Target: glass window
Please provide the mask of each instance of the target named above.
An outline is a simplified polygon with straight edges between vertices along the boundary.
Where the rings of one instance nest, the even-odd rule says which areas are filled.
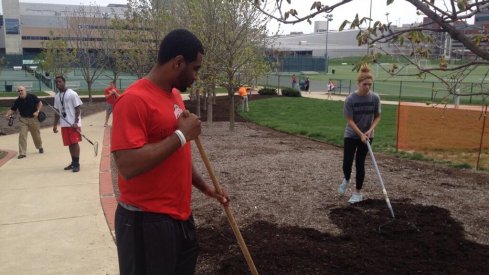
[[[5,19],[6,34],[19,34],[20,32],[19,20],[17,19]]]

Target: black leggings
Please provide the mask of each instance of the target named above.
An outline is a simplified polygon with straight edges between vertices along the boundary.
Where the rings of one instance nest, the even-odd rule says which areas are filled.
[[[356,189],[361,190],[363,185],[365,174],[365,161],[368,150],[367,145],[362,142],[361,139],[348,138],[344,138],[344,150],[343,167],[344,179],[349,180],[351,176],[353,160],[356,154],[355,162],[356,172]],[[370,139],[370,144],[372,144],[373,138]]]

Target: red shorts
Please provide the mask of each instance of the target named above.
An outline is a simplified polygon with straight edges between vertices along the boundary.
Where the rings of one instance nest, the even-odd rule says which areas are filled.
[[[70,127],[62,127],[61,130],[63,142],[64,146],[68,146],[72,144],[75,144],[82,141],[81,134],[80,135],[81,129],[81,128],[77,128],[77,129]]]

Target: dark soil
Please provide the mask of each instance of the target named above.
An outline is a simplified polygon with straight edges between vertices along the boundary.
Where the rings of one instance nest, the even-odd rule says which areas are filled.
[[[391,218],[370,160],[366,163],[366,179],[363,192],[366,200],[352,207],[347,202],[351,191],[343,198],[336,193],[343,176],[341,171],[342,149],[302,137],[288,135],[246,122],[237,122],[234,133],[229,130],[227,97],[218,97],[214,110],[212,126],[205,122],[203,128],[202,142],[221,184],[227,189],[232,201],[230,208],[238,224],[260,274],[489,274],[489,174],[472,170],[462,170],[431,163],[401,159],[378,153],[376,158],[396,215],[395,220]],[[201,250],[197,266],[197,274],[248,274],[248,268],[221,206],[195,190],[192,207],[198,228]],[[194,163],[211,185],[211,183],[195,145],[193,151]],[[103,110],[103,102],[82,107],[84,115]],[[195,104],[187,101],[187,108],[195,112]],[[201,119],[205,121],[205,115],[201,112]],[[243,120],[237,116],[236,121]]]

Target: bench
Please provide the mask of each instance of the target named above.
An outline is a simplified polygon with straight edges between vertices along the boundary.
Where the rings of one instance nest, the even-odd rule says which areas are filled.
[[[24,86],[28,92],[29,91],[32,90],[33,86],[33,83],[31,82],[13,82],[13,88],[15,88],[20,85]]]
[[[70,89],[76,90],[76,89],[80,88],[80,82],[78,81],[66,81],[66,87]]]

